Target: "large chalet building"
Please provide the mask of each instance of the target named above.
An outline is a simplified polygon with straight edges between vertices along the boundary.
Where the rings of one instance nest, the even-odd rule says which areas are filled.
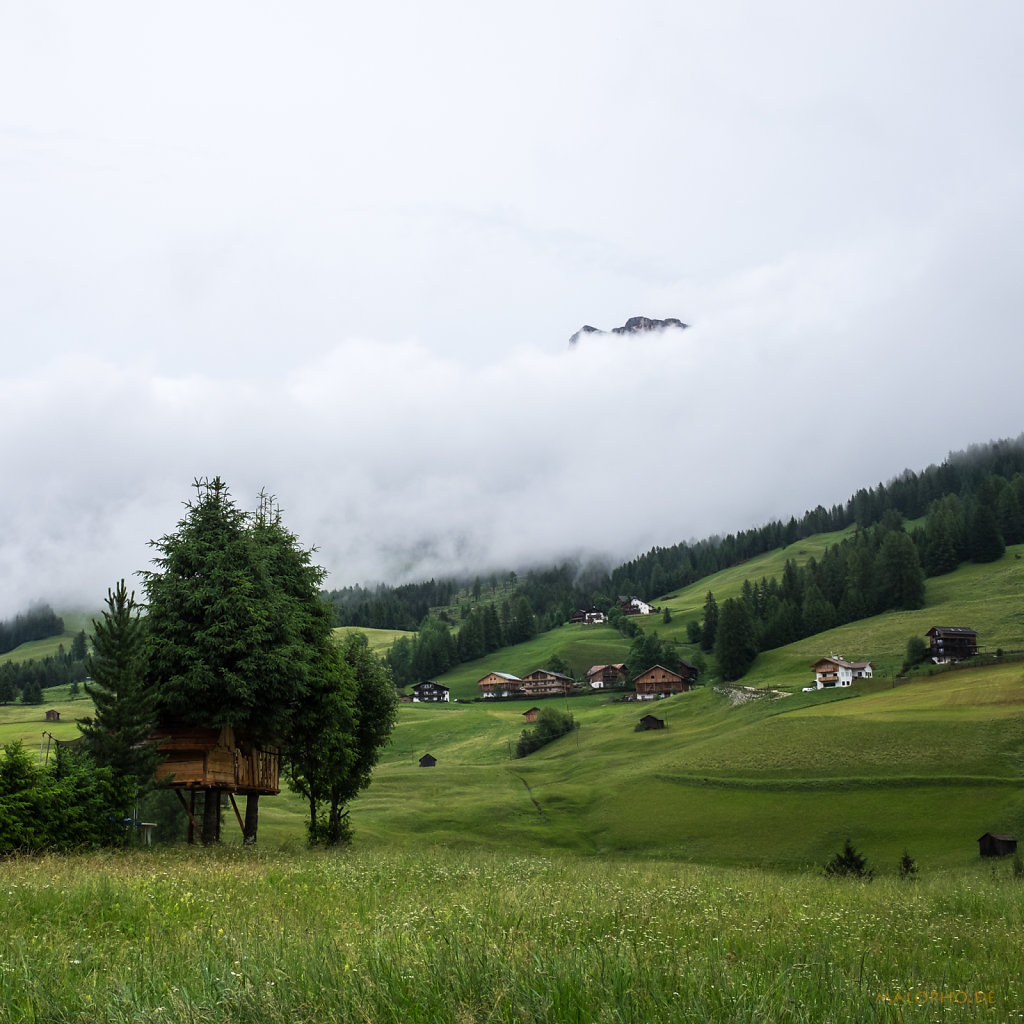
[[[635,687],[637,700],[649,700],[690,691],[690,682],[680,673],[656,664],[634,678],[633,682]]]
[[[412,686],[412,702],[450,702],[450,692],[448,687],[433,681],[425,681]]]
[[[506,673],[491,671],[477,682],[483,698],[488,698],[518,696],[522,693],[522,680],[517,676]]]
[[[575,683],[571,677],[557,672],[539,669],[532,672],[523,677],[521,681],[521,689],[523,694],[531,697],[554,696],[560,696],[570,693],[574,687]]]
[[[587,681],[592,689],[602,689],[613,688],[624,683],[626,679],[625,667],[623,663],[603,665],[594,665],[587,671]]]
[[[929,656],[934,663],[941,664],[960,661],[978,655],[979,651],[977,631],[964,627],[931,627],[925,635],[929,638]]]

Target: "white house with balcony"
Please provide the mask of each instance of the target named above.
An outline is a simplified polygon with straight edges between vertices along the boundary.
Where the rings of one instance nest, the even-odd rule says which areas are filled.
[[[862,678],[871,678],[873,674],[873,667],[871,662],[849,662],[837,656],[833,656],[819,659],[812,667],[815,674],[816,689],[851,686],[855,680]]]

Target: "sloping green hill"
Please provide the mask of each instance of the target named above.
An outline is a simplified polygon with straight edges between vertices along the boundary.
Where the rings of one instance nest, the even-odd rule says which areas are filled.
[[[403,708],[393,748],[353,812],[360,841],[407,845],[425,840],[516,849],[553,847],[611,855],[682,858],[720,863],[768,863],[796,867],[823,862],[849,834],[876,859],[895,864],[905,847],[923,864],[957,864],[977,854],[976,839],[983,832],[1024,830],[1024,666],[1015,664],[945,673],[870,694],[797,695],[733,705],[728,694],[705,688],[652,705],[614,704],[597,696],[567,701],[581,729],[525,759],[510,761],[508,748],[522,727],[520,704]],[[641,715],[652,710],[668,722],[664,732],[637,733],[633,727]],[[435,769],[417,768],[418,755],[428,751],[439,759]]]
[[[523,722],[524,702],[476,702],[401,706],[398,725],[368,790],[353,804],[352,815],[359,845],[484,847],[505,851],[561,849],[614,857],[675,858],[725,864],[821,865],[849,835],[874,864],[891,871],[905,848],[926,871],[930,866],[953,866],[977,857],[977,837],[987,830],[1024,834],[1024,661],[986,656],[971,666],[897,682],[885,675],[843,691],[803,694],[810,663],[824,652],[870,658],[884,669],[901,663],[907,639],[936,624],[973,626],[988,650],[1024,648],[1024,560],[1018,547],[993,565],[969,566],[927,583],[927,608],[864,620],[761,656],[740,689],[710,686],[654,704],[616,703],[609,695],[595,694],[557,701],[579,721],[580,729],[522,760],[511,759]],[[594,663],[622,660],[629,643],[609,627],[566,626],[451,673],[445,679],[458,697],[473,698],[477,679],[491,668],[523,675],[557,653],[581,670]],[[62,711],[54,735],[75,736],[74,718],[90,713],[90,703],[50,690],[43,708],[0,707],[0,741],[40,742],[45,707]],[[780,572],[786,553],[775,552],[666,598],[683,627],[687,608],[699,611],[708,588],[723,598],[739,591],[743,578]],[[262,842],[302,844],[304,806],[288,793],[261,802]],[[634,725],[649,710],[668,721],[664,732],[636,733]],[[418,758],[428,751],[439,760],[435,768],[418,768]],[[665,625],[653,615],[644,624],[661,632]],[[801,541],[804,558],[817,548]],[[774,698],[768,688],[791,692]]]

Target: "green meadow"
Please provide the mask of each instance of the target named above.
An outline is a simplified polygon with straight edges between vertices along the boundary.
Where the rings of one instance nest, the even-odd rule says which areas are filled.
[[[356,849],[334,854],[236,850],[160,850],[19,859],[0,865],[5,928],[0,932],[0,1021],[33,1024],[124,1024],[141,1021],[319,1024],[327,1020],[380,1024],[615,1024],[685,1022],[716,1024],[1017,1020],[1024,1008],[1019,946],[1024,928],[1022,885],[1005,864],[925,874],[917,881],[834,882],[815,875],[637,860],[455,849],[425,843],[418,849]]]

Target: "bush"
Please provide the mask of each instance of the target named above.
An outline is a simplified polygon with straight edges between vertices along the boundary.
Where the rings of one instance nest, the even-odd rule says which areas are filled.
[[[539,714],[535,728],[531,730],[524,730],[516,746],[517,757],[522,758],[576,728],[576,724],[572,715],[553,708],[544,708]]]
[[[901,880],[913,881],[918,872],[918,868],[915,860],[910,857],[909,853],[905,850],[899,863],[898,868],[898,875]]]
[[[53,768],[41,769],[19,741],[5,746],[0,761],[0,854],[54,850],[64,852],[88,846],[116,845],[125,841],[126,835],[120,808],[125,800],[110,769],[97,767],[90,757],[58,746]]]
[[[866,859],[853,848],[851,841],[847,838],[842,851],[834,856],[824,867],[824,875],[831,878],[846,877],[869,881],[873,878],[873,871],[867,868]]]

